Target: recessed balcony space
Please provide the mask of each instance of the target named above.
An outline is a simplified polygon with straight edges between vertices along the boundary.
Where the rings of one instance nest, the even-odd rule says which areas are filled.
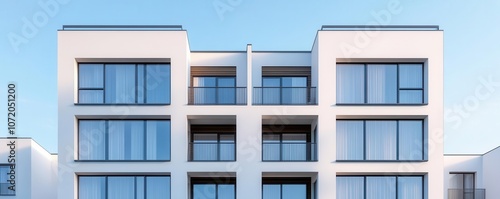
[[[262,67],[262,77],[260,86],[254,87],[253,94],[253,104],[256,105],[317,105],[316,94],[316,87],[311,87],[311,67],[272,67]]]
[[[198,162],[236,161],[236,120],[235,116],[216,116],[208,118],[202,116],[201,118],[188,120],[190,124],[189,129],[189,161]]]
[[[189,89],[189,105],[246,105],[247,103],[246,86],[238,86],[236,71],[236,67],[199,67],[193,66],[191,69],[191,83]]]
[[[317,131],[316,127],[317,121],[317,117],[305,116],[295,116],[277,117],[271,116],[263,119],[262,132],[262,161],[273,162],[302,162],[317,161]]]

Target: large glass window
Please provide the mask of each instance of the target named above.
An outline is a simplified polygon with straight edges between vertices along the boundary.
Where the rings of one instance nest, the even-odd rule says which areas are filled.
[[[236,182],[235,178],[226,178],[228,179],[220,178],[192,178],[191,181],[192,189],[191,187],[192,192],[191,197],[193,199],[236,199]]]
[[[132,160],[137,161],[160,160],[170,160],[170,120],[79,120],[79,138],[78,142],[79,148],[79,160],[118,160],[125,161]]]
[[[193,77],[193,86],[194,104],[237,104],[236,99],[236,77]]]
[[[78,103],[85,104],[170,104],[170,64],[85,64],[81,63],[78,68]]]
[[[420,160],[424,160],[423,135],[423,120],[337,120],[337,129],[336,133],[337,137],[337,160],[355,161],[358,160],[373,160],[378,161],[397,160],[401,161]]]
[[[346,199],[424,199],[424,189],[423,176],[337,176],[337,198]]]
[[[79,176],[79,183],[78,198],[81,199],[170,199],[170,176]]]
[[[262,197],[264,199],[309,199],[313,198],[311,188],[311,179],[307,178],[263,178]]]
[[[263,77],[262,79],[263,91],[262,95],[263,99],[263,104],[306,104],[308,95],[307,79],[307,77]]]
[[[424,104],[424,91],[423,64],[337,64],[337,104]]]
[[[14,184],[11,184],[11,175],[13,175],[9,173],[15,173],[15,165],[0,165],[0,196],[15,196],[15,186],[12,185]],[[14,176],[12,176],[12,177],[16,177]]]

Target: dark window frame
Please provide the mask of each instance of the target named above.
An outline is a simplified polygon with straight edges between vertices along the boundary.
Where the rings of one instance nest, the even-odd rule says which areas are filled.
[[[426,91],[425,86],[426,88],[425,67],[425,63],[421,62],[398,62],[394,63],[388,62],[365,62],[361,63],[343,62],[337,62],[336,65],[336,71],[337,69],[337,64],[350,65],[348,64],[357,65],[364,65],[364,73],[363,77],[364,81],[364,103],[340,103],[336,101],[336,105],[381,105],[412,105],[416,106],[421,105],[427,105],[427,102],[425,101]],[[368,65],[396,65],[396,76],[397,74],[396,81],[397,85],[396,92],[396,103],[368,103],[368,95],[367,97],[368,89],[368,69]],[[422,88],[400,88],[400,77],[399,70],[400,66],[406,64],[420,64],[422,73]],[[422,90],[422,99],[421,103],[399,103],[400,99],[400,90]]]
[[[189,134],[189,145],[195,145],[194,134],[217,134],[217,142],[209,142],[212,143],[217,144],[217,160],[194,160],[194,150],[188,150],[188,160],[191,162],[232,162],[236,161],[237,155],[237,142],[236,125],[191,125],[190,128],[196,127],[196,129],[191,129],[191,132]],[[232,144],[234,145],[233,152],[234,150],[234,155],[233,160],[220,160],[220,154],[221,138],[220,140],[221,135],[233,135],[234,139]],[[191,147],[193,146],[188,146]]]
[[[147,100],[147,73],[146,66],[152,64],[150,65],[157,64],[162,64],[166,65],[171,69],[171,63],[159,62],[144,63],[140,62],[115,63],[111,62],[110,63],[104,62],[106,63],[100,62],[84,62],[78,63],[77,70],[77,103],[74,105],[142,105],[170,105],[172,96],[172,74],[170,70],[170,76],[168,81],[170,88],[169,98],[167,103],[148,103]],[[109,64],[126,64],[135,65],[135,87],[134,85],[135,90],[135,94],[134,98],[135,103],[107,103],[106,100],[106,67]],[[102,88],[80,88],[80,64],[101,64],[103,71],[103,83]],[[99,90],[103,92],[102,103],[80,103],[80,90]],[[138,87],[139,89],[138,82],[138,68],[140,64],[144,66],[143,76],[144,74],[143,80],[144,102],[142,103],[138,103]]]
[[[215,195],[216,195],[215,199],[218,199],[218,191],[219,185],[234,185],[234,187],[235,199],[237,198],[237,193],[236,178],[234,177],[212,177],[208,178],[200,177],[194,177],[190,178],[190,199],[194,199],[194,185],[198,184],[211,185],[215,185]]]
[[[367,177],[394,177],[396,178],[395,183],[395,195],[396,199],[398,199],[398,178],[401,177],[420,177],[422,182],[421,184],[422,188],[422,199],[426,198],[425,193],[426,189],[427,190],[425,186],[425,175],[337,175],[336,178],[343,177],[363,177],[364,183],[364,198],[368,197],[367,196],[366,191],[367,193],[366,187],[367,181]]]
[[[77,127],[78,133],[76,137],[78,146],[78,159],[75,160],[75,162],[170,162],[172,153],[172,130],[170,126],[169,135],[170,143],[168,143],[169,150],[168,159],[164,160],[147,160],[147,133],[147,121],[169,121],[171,126],[171,120],[169,119],[113,119],[78,119]],[[144,121],[144,147],[144,153],[143,160],[109,160],[109,130],[108,132],[109,125],[109,121]],[[80,149],[80,126],[79,128],[80,121],[105,121],[105,130],[104,134],[105,140],[105,160],[80,160],[79,147]]]
[[[283,185],[289,185],[293,184],[298,185],[298,184],[302,185],[302,184],[306,185],[306,199],[312,199],[313,197],[312,193],[313,195],[311,184],[311,178],[307,177],[263,177],[262,180],[262,187],[261,185],[262,193],[262,199],[264,196],[264,192],[263,192],[265,184],[266,185],[280,185],[280,199],[285,199],[287,198],[283,198]]]
[[[338,162],[424,162],[428,161],[426,157],[425,156],[426,149],[425,140],[425,120],[423,119],[338,119],[335,121],[362,121],[363,123],[363,160],[335,160]],[[367,154],[366,147],[366,122],[368,121],[396,121],[396,142],[397,140],[396,147],[396,160],[367,160],[366,157],[366,152]],[[399,133],[400,135],[399,126],[399,122],[401,121],[421,121],[422,129],[421,141],[422,151],[422,159],[420,160],[399,160]]]
[[[147,178],[150,177],[168,177],[170,186],[170,197],[171,199],[172,185],[171,176],[169,175],[78,175],[77,178],[77,198],[79,198],[80,192],[80,177],[104,177],[105,179],[105,198],[107,198],[108,194],[108,177],[134,177],[134,191],[137,192],[137,178],[140,177],[144,177],[144,198],[147,198]]]

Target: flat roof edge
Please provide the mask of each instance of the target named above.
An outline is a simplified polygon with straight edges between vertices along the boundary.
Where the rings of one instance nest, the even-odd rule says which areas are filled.
[[[438,25],[323,25],[320,30],[321,31],[357,31],[361,30],[372,31],[378,30],[379,31],[440,31],[440,29]]]
[[[61,30],[59,31],[165,31],[163,30],[170,31],[175,30],[180,31],[184,31],[184,30],[181,25],[63,25]]]

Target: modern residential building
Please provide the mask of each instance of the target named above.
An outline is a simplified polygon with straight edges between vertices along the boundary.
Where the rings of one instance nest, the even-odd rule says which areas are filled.
[[[319,30],[309,51],[256,51],[249,44],[243,51],[194,51],[190,49],[187,32],[179,26],[64,26],[58,33],[58,103],[59,165],[58,198],[71,199],[131,198],[216,199],[276,199],[377,198],[422,199],[443,198],[443,167],[443,32],[434,26],[324,26]]]
[[[0,138],[0,169],[0,198],[13,199],[57,198],[57,154],[51,154],[30,138],[23,138],[19,137],[13,138]]]

